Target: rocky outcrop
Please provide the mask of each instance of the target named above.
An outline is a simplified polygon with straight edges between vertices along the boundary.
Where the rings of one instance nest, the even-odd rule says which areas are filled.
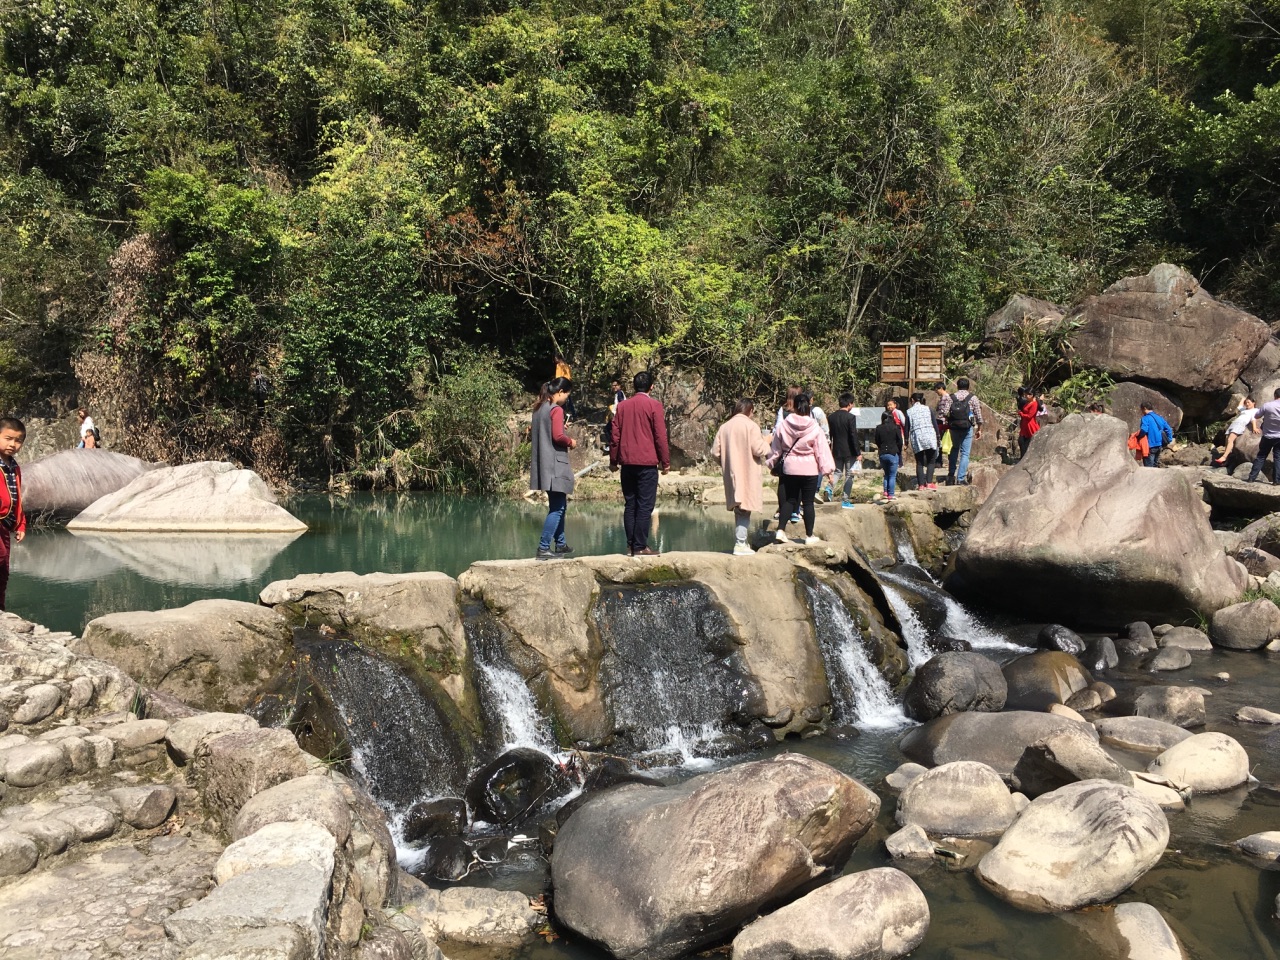
[[[775,902],[839,864],[871,825],[879,809],[879,799],[862,784],[817,761],[798,755],[785,755],[775,759],[744,764],[669,788],[626,783],[593,797],[573,812],[558,834],[551,864],[555,911],[560,922],[624,960],[667,960],[724,937],[770,902]]]
[[[28,516],[44,516],[58,520],[70,520],[99,499],[123,488],[139,477],[159,466],[136,458],[104,450],[69,449],[47,456],[23,466],[23,503]]]
[[[930,919],[927,901],[917,885],[904,872],[891,868],[877,868],[842,877],[744,928],[732,942],[732,960],[890,960],[910,953],[925,939]]]
[[[288,624],[281,614],[258,605],[228,600],[204,600],[177,609],[109,614],[90,622],[77,649],[100,659],[110,661],[144,683],[203,709],[236,712],[245,707],[254,691],[277,672],[290,653]]]
[[[1065,730],[1081,730],[1092,736],[1092,727],[1088,724],[1050,714],[1024,711],[1009,711],[1000,713],[960,713],[938,718],[907,732],[899,742],[900,751],[910,759],[930,767],[961,760],[976,760],[993,768],[1003,777],[1011,777],[1017,764],[1028,747],[1047,736]]]
[[[1033,801],[990,853],[979,863],[976,874],[980,882],[1003,900],[1029,911],[1046,913],[1067,911],[1113,899],[1158,862],[1169,840],[1169,826],[1161,808],[1129,787],[1107,781],[1087,780],[1060,788]]]
[[[992,837],[1002,834],[1017,817],[1017,810],[1008,788],[995,770],[985,764],[972,761],[957,761],[940,765],[913,780],[899,796],[896,818],[900,825],[917,825],[933,836]]]
[[[122,488],[97,500],[73,519],[67,527],[74,531],[97,531],[122,533],[191,532],[247,533],[294,533],[305,531],[306,526],[278,504],[274,495],[258,475],[248,470],[237,469],[232,464],[206,461],[148,471]]]
[[[1108,395],[1106,404],[1109,414],[1124,421],[1130,433],[1138,431],[1142,414],[1141,405],[1145,403],[1151,403],[1156,412],[1163,417],[1175,431],[1179,429],[1183,418],[1183,407],[1175,400],[1159,390],[1132,382],[1123,382],[1117,384]]]
[[[1047,301],[1021,294],[1014,294],[1005,305],[987,318],[984,327],[985,337],[991,338],[1009,334],[1025,325],[1030,325],[1041,330],[1053,329],[1061,324],[1063,317],[1063,308]]]
[[[974,517],[946,582],[955,591],[1040,619],[1051,617],[1066,624],[1111,626],[1136,619],[1161,619],[1169,609],[1207,615],[1239,599],[1249,580],[1243,567],[1220,550],[1191,482],[1178,471],[1143,469],[1127,454],[1125,424],[1111,417],[1075,415],[1041,432],[1023,460],[1007,472]]]
[[[945,652],[935,656],[916,670],[904,694],[904,706],[911,717],[922,722],[953,713],[971,711],[998,712],[1004,708],[1007,695],[1007,684],[998,664],[989,658],[974,652]]]
[[[1187,271],[1168,264],[1159,264],[1144,276],[1125,278],[1070,310],[1063,321],[1079,325],[1070,338],[1074,364],[1104,371],[1119,380],[1136,379],[1194,394],[1215,394],[1229,389],[1271,338],[1268,326],[1252,315],[1212,298]]]

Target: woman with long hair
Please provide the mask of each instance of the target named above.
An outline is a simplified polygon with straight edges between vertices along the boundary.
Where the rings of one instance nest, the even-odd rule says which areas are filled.
[[[762,476],[761,465],[769,450],[769,445],[763,438],[759,427],[752,418],[755,406],[752,400],[744,398],[737,401],[731,418],[718,429],[712,449],[712,456],[720,460],[725,489],[726,507],[735,514],[735,544],[733,550],[734,556],[745,556],[755,553],[747,541],[751,513],[762,509]]]
[[[564,433],[565,415],[564,406],[572,391],[572,382],[564,377],[556,377],[542,386],[534,411],[531,429],[532,450],[530,474],[530,490],[544,490],[548,497],[548,511],[536,555],[539,561],[563,557],[572,552],[565,539],[565,516],[568,494],[574,490],[575,480],[569,459],[569,451],[577,446],[576,441]]]

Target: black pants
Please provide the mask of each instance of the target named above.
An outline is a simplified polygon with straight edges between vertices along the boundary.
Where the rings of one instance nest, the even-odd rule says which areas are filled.
[[[916,469],[917,489],[921,489],[934,482],[934,474],[938,450],[934,448],[924,448],[914,453]]]
[[[1032,438],[1031,436],[1024,437],[1020,436],[1018,440],[1020,453],[1019,455],[1019,459],[1024,458]]]
[[[783,496],[779,519],[778,529],[784,530],[793,515],[800,510],[803,503],[803,517],[806,536],[813,536],[815,516],[815,499],[821,478],[817,475],[809,476],[795,476],[784,473],[780,485]]]
[[[652,515],[656,503],[659,475],[659,468],[655,466],[639,466],[622,464],[620,468],[621,486],[625,501],[624,514],[624,527],[629,548],[633,553],[647,548]]]
[[[1257,480],[1262,472],[1266,460],[1269,454],[1273,456],[1273,471],[1272,484],[1280,484],[1280,437],[1269,437],[1264,434],[1259,445],[1258,453],[1253,462],[1248,481],[1253,482]]]

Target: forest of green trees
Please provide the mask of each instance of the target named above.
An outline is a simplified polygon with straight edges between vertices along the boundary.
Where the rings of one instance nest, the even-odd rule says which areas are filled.
[[[210,454],[300,475],[394,466],[402,478],[483,485],[485,465],[466,461],[488,431],[500,430],[510,396],[546,377],[559,350],[588,384],[637,365],[676,364],[701,369],[714,393],[767,395],[798,372],[836,387],[869,381],[878,340],[925,334],[972,339],[989,313],[1019,291],[1065,304],[1164,259],[1187,265],[1212,291],[1273,321],[1280,309],[1280,0],[47,0],[4,0],[0,159],[0,408],[31,409],[52,397],[110,404],[130,424],[128,452],[181,459]],[[260,368],[272,389],[262,417],[248,384]]]

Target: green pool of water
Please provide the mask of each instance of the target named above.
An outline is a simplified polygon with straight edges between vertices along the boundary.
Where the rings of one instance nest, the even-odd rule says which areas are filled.
[[[90,619],[112,612],[177,607],[208,597],[254,601],[265,584],[307,573],[440,571],[455,576],[478,560],[525,558],[534,554],[547,508],[527,502],[413,494],[355,494],[345,497],[299,496],[285,505],[310,527],[303,535],[75,535],[62,528],[35,529],[14,549],[8,608],[52,629],[79,633]],[[732,514],[725,510],[663,505],[656,515],[651,544],[661,550],[726,550],[732,546]],[[620,504],[570,504],[566,522],[568,541],[577,554],[595,555],[626,552]]]

